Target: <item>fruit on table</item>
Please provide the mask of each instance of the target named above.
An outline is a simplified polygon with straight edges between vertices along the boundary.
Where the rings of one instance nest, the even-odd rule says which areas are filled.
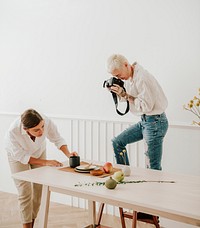
[[[124,177],[124,173],[122,171],[118,171],[114,173],[113,178],[118,182],[119,182],[123,181]]]
[[[100,169],[98,170],[92,170],[91,169],[90,174],[95,176],[99,176],[105,173],[104,172],[104,171]]]
[[[111,173],[113,171],[113,167],[112,163],[108,162],[107,162],[103,165],[103,169],[105,173]]]
[[[111,177],[110,178],[106,180],[105,185],[108,189],[113,189],[117,186],[117,182]]]

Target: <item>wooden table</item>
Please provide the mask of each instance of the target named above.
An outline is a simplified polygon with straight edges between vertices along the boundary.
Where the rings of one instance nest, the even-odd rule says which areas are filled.
[[[89,216],[90,222],[95,228],[96,218],[96,209],[95,202],[99,202],[124,208],[151,214],[177,221],[194,225],[200,227],[200,176],[193,176],[181,175],[160,171],[138,168],[132,168],[132,173],[130,177],[126,177],[125,180],[132,180],[136,181],[140,180],[153,181],[175,181],[175,183],[169,183],[147,182],[141,183],[119,184],[117,186],[114,190],[110,190],[103,186],[85,186],[84,183],[93,183],[97,181],[104,181],[109,177],[103,178],[99,178],[94,176],[90,176],[78,173],[71,173],[62,171],[57,168],[49,167],[44,167],[16,173],[12,176],[14,178],[40,184],[43,184],[43,191],[41,203],[41,213],[39,219],[40,227],[46,228],[47,226],[50,195],[51,192],[56,192],[69,195],[74,196],[88,200],[89,210]],[[78,187],[74,186],[78,183],[83,183],[83,185]]]

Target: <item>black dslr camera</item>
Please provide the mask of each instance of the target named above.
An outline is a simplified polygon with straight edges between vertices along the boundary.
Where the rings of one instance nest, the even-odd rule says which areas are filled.
[[[124,84],[124,82],[120,79],[113,77],[111,77],[111,78],[105,81],[104,80],[103,87],[110,87],[114,85],[115,84],[116,84],[123,88]]]
[[[105,81],[104,81],[103,85],[104,89],[106,87],[108,88],[114,85],[115,84],[116,84],[123,88],[126,93],[126,89],[124,87],[124,82],[120,79],[113,77],[111,77],[111,78]],[[120,112],[118,109],[118,99],[116,93],[115,93],[112,91],[111,90],[112,95],[116,108],[117,113],[120,115],[125,115],[129,110],[129,102],[127,99],[126,103],[127,101],[127,107],[124,113]]]

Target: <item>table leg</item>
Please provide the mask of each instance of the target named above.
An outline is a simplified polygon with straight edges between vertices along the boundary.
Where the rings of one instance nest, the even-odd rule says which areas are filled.
[[[96,202],[94,201],[88,200],[88,206],[89,220],[90,225],[91,223],[95,228],[96,220]]]
[[[102,215],[103,215],[103,211],[105,204],[103,203],[101,203],[99,207],[99,210],[96,223],[98,227],[101,223]]]
[[[50,197],[50,193],[49,186],[43,185],[42,194],[41,202],[40,213],[39,223],[39,227],[43,228],[47,228],[48,216],[49,209]]]

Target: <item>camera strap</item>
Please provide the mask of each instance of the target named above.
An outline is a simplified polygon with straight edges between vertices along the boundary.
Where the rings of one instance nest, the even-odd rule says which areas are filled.
[[[116,109],[116,112],[120,115],[126,115],[124,114],[128,113],[129,109],[129,101],[125,101],[127,102],[127,106],[125,112],[123,113],[118,110],[118,101],[117,94],[111,91],[115,105]],[[124,87],[123,89],[126,91]]]

